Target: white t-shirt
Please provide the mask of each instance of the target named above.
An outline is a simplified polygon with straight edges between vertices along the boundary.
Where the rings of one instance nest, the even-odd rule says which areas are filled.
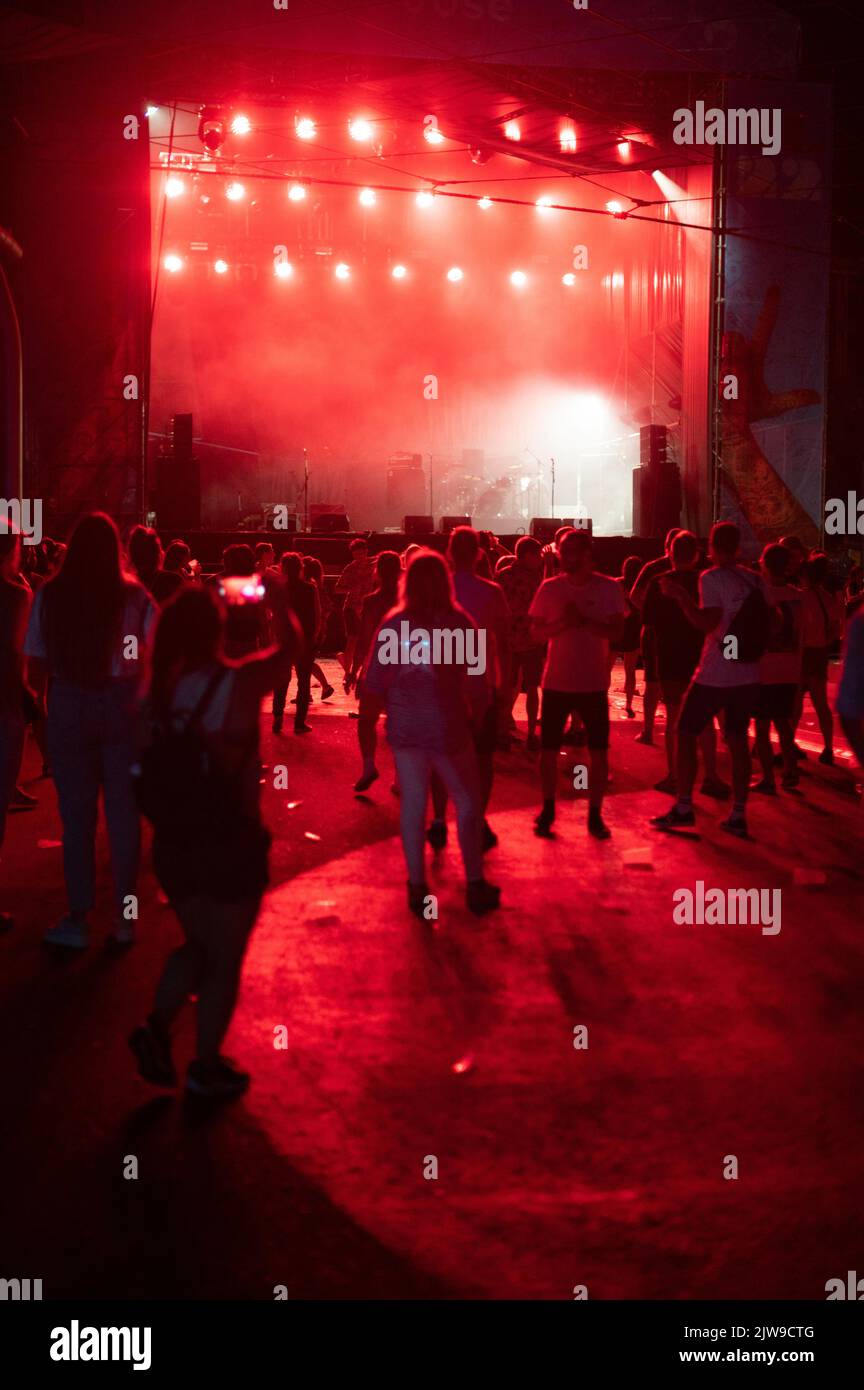
[[[453,575],[453,584],[457,602],[486,634],[487,664],[485,676],[487,683],[498,686],[503,685],[506,673],[502,672],[496,637],[498,627],[505,631],[509,625],[510,612],[508,602],[501,585],[470,572],[456,570]]]
[[[567,628],[549,641],[542,683],[543,689],[572,693],[605,692],[608,687],[608,640],[583,627]],[[606,576],[593,573],[585,583],[577,583],[566,573],[544,581],[537,590],[529,610],[530,616],[552,624],[563,617],[568,604],[574,603],[586,619],[606,624],[616,617],[626,616],[627,608],[623,591],[617,581]]]
[[[765,594],[765,587],[761,577],[738,566],[711,568],[700,576],[700,599],[702,608],[718,608],[722,610],[720,620],[716,628],[705,636],[700,660],[693,679],[699,684],[714,687],[735,687],[760,683],[760,662],[745,663],[724,655],[724,638],[752,588],[757,585]]]

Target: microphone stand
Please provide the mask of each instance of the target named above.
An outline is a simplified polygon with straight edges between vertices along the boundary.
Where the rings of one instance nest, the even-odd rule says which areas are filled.
[[[307,448],[303,447],[304,469],[304,532],[308,533],[309,529],[309,512],[308,499],[309,477],[309,465]]]

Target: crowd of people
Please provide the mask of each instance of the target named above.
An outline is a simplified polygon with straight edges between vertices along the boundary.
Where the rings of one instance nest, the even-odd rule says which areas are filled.
[[[488,817],[497,756],[521,734],[513,712],[525,695],[525,751],[538,755],[537,836],[553,837],[565,746],[568,783],[587,790],[587,831],[598,842],[612,834],[603,814],[609,771],[611,677],[621,656],[625,718],[635,720],[638,671],[643,671],[641,744],[653,745],[658,706],[665,706],[665,773],[655,786],[674,800],[653,822],[661,832],[692,826],[700,755],[702,796],[732,802],[720,828],[736,837],[749,837],[748,798],[796,792],[804,750],[795,739],[805,697],[812,703],[822,737],[821,765],[835,764],[835,723],[828,688],[829,660],[844,652],[835,709],[854,756],[864,767],[864,605],[860,571],[851,572],[845,589],[832,581],[827,558],[790,537],[765,547],[757,563],[742,563],[738,527],[726,521],[712,527],[707,558],[693,533],[675,528],[657,560],[626,559],[618,579],[596,572],[590,533],[564,526],[548,546],[522,535],[511,553],[494,537],[462,525],[450,534],[446,555],[416,545],[371,556],[364,538],[351,541],[351,558],[330,592],[320,560],[288,550],[278,562],[272,544],[228,546],[220,572],[205,576],[183,540],[163,549],[154,530],[135,526],[124,546],[111,518],[95,513],[80,520],[67,544],[23,545],[12,527],[0,530],[0,844],[8,814],[34,800],[17,785],[28,725],[57,792],[68,911],[44,933],[47,943],[72,951],[87,947],[94,904],[97,817],[101,797],[113,866],[113,941],[127,947],[135,941],[142,813],[152,825],[153,870],[182,928],[183,942],[167,961],[148,1017],[129,1038],[141,1075],[158,1086],[178,1084],[171,1044],[172,1022],[190,994],[197,999],[197,1049],[185,1079],[189,1093],[213,1098],[239,1094],[249,1081],[220,1051],[235,1003],[243,958],[268,880],[269,837],[260,808],[260,714],[270,695],[273,736],[280,737],[293,679],[294,734],[309,734],[313,679],[324,702],[336,693],[320,660],[338,649],[344,692],[354,696],[361,770],[353,789],[362,796],[378,778],[378,724],[383,714],[394,763],[410,912],[430,919],[426,856],[447,844],[447,802],[453,801],[468,909],[479,915],[497,909],[502,893],[483,867],[498,839]],[[730,751],[731,788],[718,772],[718,730]]]

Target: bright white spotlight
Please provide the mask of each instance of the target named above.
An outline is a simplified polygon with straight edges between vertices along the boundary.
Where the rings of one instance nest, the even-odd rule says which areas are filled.
[[[165,187],[165,194],[167,198],[173,198],[181,196],[186,192],[186,186],[184,180],[177,176],[172,175],[166,180]]]
[[[159,110],[158,106],[151,105],[147,105],[145,109],[145,117],[149,118],[157,114]]]
[[[528,282],[528,276],[524,271],[516,269],[509,276],[511,284],[518,288],[522,288],[526,286]]]
[[[433,125],[429,125],[424,128],[424,137],[427,142],[432,145],[439,145],[444,142],[445,137],[439,128]]]
[[[576,282],[576,275],[572,272],[567,272],[562,277],[562,283],[566,286],[573,286]]]
[[[407,275],[407,268],[401,263],[393,266],[391,272],[392,277],[395,279],[404,279]]]
[[[454,283],[461,281],[463,278],[463,272],[461,268],[457,266],[454,266],[447,270],[447,276],[448,280]]]
[[[178,254],[170,253],[164,257],[163,263],[165,270],[172,274],[181,271],[183,267],[183,260]]]
[[[541,215],[546,214],[550,211],[553,199],[547,195],[544,195],[537,199],[535,205],[538,211]]]
[[[358,197],[360,203],[364,206],[374,206],[377,200],[375,191],[368,187],[360,190]]]
[[[299,183],[295,183],[289,186],[288,193],[288,197],[291,201],[298,202],[305,200],[307,193],[305,186]]]
[[[631,142],[625,139],[618,142],[617,149],[620,156],[624,159],[629,158],[631,153]]]
[[[569,123],[563,123],[559,129],[559,146],[562,152],[567,153],[572,153],[576,151],[577,147],[577,138],[575,126]]]
[[[477,207],[483,210],[486,210],[492,207],[492,201],[488,196],[483,196],[478,200]]]
[[[359,142],[363,142],[371,140],[374,133],[373,126],[368,120],[361,118],[355,118],[349,124],[349,133],[352,139]]]
[[[244,135],[250,133],[252,129],[252,125],[249,117],[243,114],[236,114],[231,122],[231,131],[236,135]]]
[[[509,120],[504,124],[503,131],[506,138],[518,142],[521,138],[521,130],[518,121],[514,120]]]
[[[299,139],[308,140],[314,139],[317,133],[317,126],[314,120],[308,117],[297,117],[295,120],[295,133]]]
[[[284,279],[289,279],[293,274],[293,265],[289,262],[280,260],[274,263],[274,274],[277,278]]]
[[[226,198],[232,201],[242,201],[245,197],[245,188],[243,184],[237,181],[233,181],[226,186],[225,193]]]
[[[416,196],[415,202],[418,207],[423,208],[427,208],[432,206],[434,202],[434,195],[428,191],[421,191]]]
[[[624,210],[623,205],[620,201],[614,200],[610,200],[605,203],[606,210],[614,215],[620,215]]]
[[[222,275],[228,272],[229,267],[227,262],[223,259],[219,258],[214,263],[214,271],[218,274]]]
[[[334,273],[336,277],[341,280],[346,280],[350,278],[351,271],[349,266],[345,263],[340,262],[335,266]]]

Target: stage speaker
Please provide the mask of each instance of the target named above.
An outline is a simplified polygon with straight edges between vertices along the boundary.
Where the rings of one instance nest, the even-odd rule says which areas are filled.
[[[434,534],[434,518],[430,515],[414,514],[405,516],[403,520],[403,530],[406,535],[413,537]]]
[[[170,447],[156,458],[154,507],[160,528],[177,531],[198,530],[201,525],[201,486],[200,463],[193,453],[193,418],[191,414],[179,414],[172,417],[169,430]]]
[[[668,454],[668,442],[667,427],[663,425],[648,425],[640,427],[640,463],[643,467],[661,469],[666,466]]]
[[[449,535],[454,529],[460,526],[472,526],[472,521],[470,516],[445,516],[441,518],[440,529],[445,535]]]
[[[407,513],[419,515],[419,509],[427,503],[427,491],[425,475],[422,468],[410,467],[388,467],[386,487],[386,506],[389,514],[393,516],[403,516]]]
[[[638,467],[633,470],[633,535],[647,538],[664,537],[671,528],[680,525],[680,518],[682,498],[679,472],[675,465],[667,463],[661,467]]]
[[[320,534],[329,535],[351,532],[351,525],[346,513],[323,513],[318,518],[310,517],[310,529]]]
[[[574,529],[587,531],[589,535],[593,535],[593,520],[587,517],[569,518],[555,518],[543,517],[541,518],[532,518],[530,525],[530,535],[544,543],[551,543],[559,529],[566,526],[573,527]]]

